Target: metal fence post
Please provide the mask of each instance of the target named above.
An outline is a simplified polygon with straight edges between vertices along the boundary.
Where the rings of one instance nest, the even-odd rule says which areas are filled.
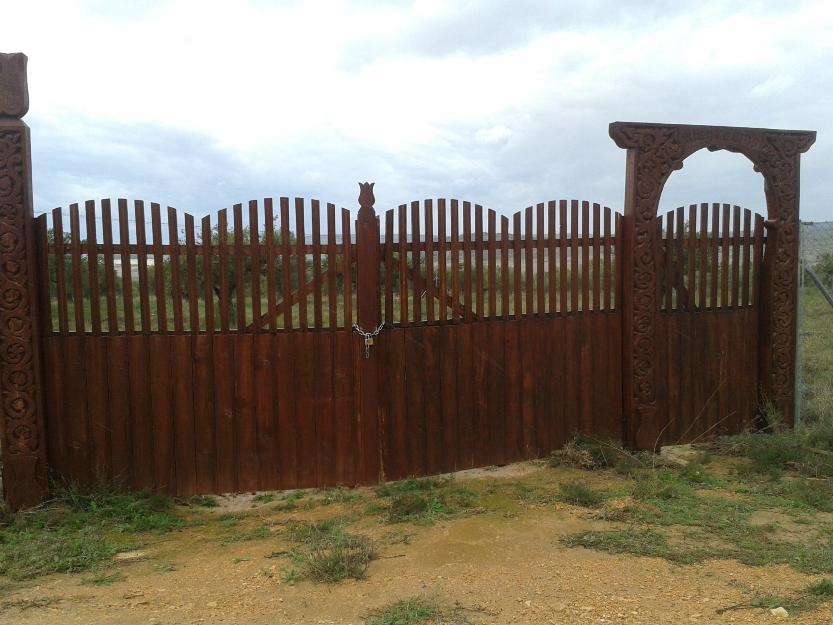
[[[38,299],[32,193],[31,150],[29,128],[21,119],[28,110],[28,98],[25,54],[0,54],[0,400],[2,404],[2,418],[0,422],[0,447],[2,455],[4,496],[13,509],[30,507],[45,500],[48,492],[46,447],[42,387]]]

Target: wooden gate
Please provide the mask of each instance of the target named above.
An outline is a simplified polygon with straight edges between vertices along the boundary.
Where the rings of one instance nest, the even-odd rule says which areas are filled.
[[[253,201],[201,220],[154,203],[102,200],[69,205],[67,225],[61,208],[35,219],[44,334],[46,425],[50,464],[56,478],[86,483],[102,479],[179,494],[356,484],[540,457],[561,445],[576,431],[618,438],[622,436],[620,283],[616,269],[620,217],[608,208],[582,201],[544,202],[508,218],[469,202],[438,200],[412,203],[384,213],[382,228],[367,184],[354,230],[350,211],[299,198]]]
[[[543,456],[578,432],[622,439],[637,449],[740,430],[763,411],[779,413],[788,425],[794,420],[799,160],[815,139],[814,132],[614,122],[609,134],[627,153],[624,215],[585,201],[551,201],[505,216],[466,201],[426,200],[376,214],[372,183],[362,183],[356,222],[348,210],[299,198],[256,201],[201,218],[137,200],[93,201],[33,217],[29,129],[21,120],[28,109],[24,55],[0,55],[0,445],[4,496],[15,510],[46,499],[50,480],[89,483],[102,480],[184,494],[369,483]],[[701,148],[734,150],[748,156],[765,181],[767,220],[737,208],[694,206],[657,218],[664,181],[688,156]]]

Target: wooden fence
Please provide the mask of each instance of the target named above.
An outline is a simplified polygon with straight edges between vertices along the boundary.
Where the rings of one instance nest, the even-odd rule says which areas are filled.
[[[90,201],[33,217],[29,129],[21,120],[28,107],[24,55],[0,55],[0,446],[4,495],[14,509],[36,504],[48,496],[50,480],[89,483],[102,479],[179,494],[369,483],[543,456],[578,432],[620,439],[642,449],[739,430],[774,409],[790,424],[794,418],[799,159],[816,138],[813,132],[616,122],[610,135],[627,153],[624,215],[582,200],[539,203],[509,216],[456,200],[424,200],[376,214],[372,183],[361,184],[358,213],[302,198],[254,201],[202,218],[138,201]],[[663,184],[690,154],[702,148],[732,150],[746,155],[763,175],[767,191],[766,218],[728,205],[696,205],[657,216]]]

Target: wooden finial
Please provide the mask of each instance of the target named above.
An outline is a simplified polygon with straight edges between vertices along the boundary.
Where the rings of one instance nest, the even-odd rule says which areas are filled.
[[[27,58],[25,54],[19,53],[0,53],[0,117],[20,119],[27,113],[29,107],[26,69],[27,65]]]
[[[360,189],[360,194],[358,199],[360,208],[368,208],[372,209],[375,203],[375,199],[373,191],[374,183],[368,182],[359,183]]]

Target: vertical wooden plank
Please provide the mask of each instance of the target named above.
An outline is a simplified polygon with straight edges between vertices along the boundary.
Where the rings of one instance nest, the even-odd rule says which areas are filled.
[[[172,427],[176,483],[176,493],[181,496],[189,496],[198,492],[196,459],[197,453],[195,408],[194,369],[195,355],[193,350],[194,344],[191,336],[179,334],[171,337],[166,337],[166,343],[171,346],[171,367],[169,375],[173,383],[173,402]]]
[[[730,305],[729,294],[729,274],[730,260],[729,256],[730,244],[730,208],[729,204],[723,204],[722,209],[722,224],[721,228],[722,232],[721,248],[721,299],[720,303],[721,307],[726,308]]]
[[[754,224],[753,260],[752,273],[752,298],[751,303],[754,308],[759,308],[762,280],[763,247],[764,227],[764,218],[760,215],[756,213]]]
[[[408,290],[408,272],[407,239],[407,205],[403,205],[398,206],[399,215],[398,224],[399,228],[398,237],[399,263],[399,277],[400,325],[404,327],[409,325],[410,317]]]
[[[421,304],[423,284],[421,272],[421,254],[419,250],[421,244],[420,225],[420,206],[418,201],[411,202],[411,225],[412,229],[411,236],[411,267],[413,279],[412,283],[413,309],[413,322],[420,325],[422,321],[422,309]]]
[[[708,265],[708,234],[709,230],[708,215],[708,203],[701,203],[700,208],[699,240],[698,251],[697,270],[699,273],[699,293],[698,300],[699,310],[703,311],[707,309],[707,287]]]
[[[133,460],[135,456],[133,449],[134,440],[131,414],[132,404],[128,399],[130,398],[130,371],[131,363],[129,357],[128,342],[138,339],[128,336],[110,336],[107,341],[107,382],[108,386],[107,407],[110,429],[112,478],[116,484],[130,485],[134,482],[133,473],[134,473]],[[147,457],[143,462],[148,463]]]
[[[437,205],[438,215],[438,222],[437,226],[438,238],[438,271],[439,279],[438,283],[439,293],[439,313],[438,317],[440,321],[447,321],[448,307],[447,295],[448,291],[447,278],[447,254],[446,231],[446,203],[445,199],[438,199]]]
[[[435,321],[435,308],[434,304],[435,294],[434,247],[433,206],[432,200],[426,198],[424,207],[425,233],[425,266],[426,316],[429,323]]]
[[[258,436],[254,411],[254,338],[251,334],[233,337],[235,347],[234,392],[235,410],[237,417],[236,424],[236,448],[238,488],[242,490],[255,491],[258,486],[258,447],[257,440]],[[314,453],[306,458],[310,463],[314,463]],[[310,363],[311,358],[304,358],[301,362]]]
[[[519,460],[522,456],[522,414],[520,401],[522,384],[520,362],[521,364],[522,353],[519,346],[519,333],[518,328],[521,322],[518,318],[505,322],[505,408],[504,415],[505,447],[506,461],[511,462]],[[514,232],[516,250],[519,243],[518,234],[521,229],[517,228]],[[520,216],[517,212],[514,217],[516,224]]]
[[[488,314],[490,319],[493,320],[497,317],[496,282],[496,264],[497,260],[496,251],[497,242],[496,225],[496,214],[494,210],[489,209],[488,214],[488,257],[487,261],[488,269]]]
[[[314,412],[317,451],[317,481],[320,486],[328,486],[338,483],[338,478],[333,460],[335,452],[335,439],[336,433],[334,417],[334,398],[333,394],[334,382],[334,365],[333,361],[334,347],[334,334],[330,332],[319,332],[314,335],[314,353],[315,357],[314,368],[315,395]]]
[[[333,385],[335,429],[334,461],[338,484],[356,484],[356,465],[355,454],[356,442],[354,420],[355,411],[353,397],[352,340],[352,332],[349,328],[345,331],[339,331],[334,334],[334,362]]]
[[[471,322],[473,314],[473,296],[472,273],[472,218],[471,203],[467,201],[463,201],[463,254],[464,258],[463,267],[464,313],[464,321]]]
[[[169,252],[171,271],[171,292],[174,323],[174,331],[181,334],[184,330],[182,303],[181,267],[180,260],[181,256],[177,215],[177,211],[171,207],[167,208]],[[190,261],[186,258],[186,264]]]
[[[482,320],[484,317],[484,255],[483,232],[483,207],[477,203],[474,208],[475,210],[475,270],[476,274],[474,283],[475,293],[475,302],[477,319]]]
[[[590,310],[590,302],[589,285],[591,270],[590,266],[589,253],[590,244],[589,235],[590,218],[589,213],[589,201],[582,201],[581,206],[581,265],[580,269],[581,277],[581,306],[583,311]]]
[[[452,289],[451,316],[452,320],[456,323],[460,321],[458,312],[460,305],[459,280],[459,268],[460,264],[459,249],[459,229],[458,225],[459,215],[459,205],[457,200],[452,199],[450,203],[451,221],[451,239],[450,243],[451,253],[451,285]]]
[[[280,399],[275,406],[277,414],[278,452],[279,480],[281,488],[295,488],[299,485],[298,474],[299,465],[303,461],[299,456],[296,411],[296,391],[297,387],[294,344],[297,340],[297,333],[278,333],[273,336],[275,355],[275,376],[277,380],[277,395]]]
[[[132,293],[133,281],[133,268],[130,250],[128,205],[126,199],[118,199],[119,225],[119,240],[122,280],[123,309],[125,333],[129,335],[134,332],[134,305]]]
[[[393,252],[394,244],[394,209],[388,209],[385,214],[385,254],[384,258],[385,268],[385,308],[384,321],[388,324],[394,324],[395,320],[394,313],[394,300],[393,296],[394,292],[394,277],[398,272],[398,268],[394,266]]]
[[[440,353],[441,383],[441,406],[442,434],[441,440],[437,443],[441,445],[444,471],[454,471],[457,467],[457,396],[457,340],[457,326],[451,325],[442,325],[439,329],[439,339],[443,348]]]
[[[536,316],[542,317],[546,314],[545,295],[545,234],[544,215],[545,203],[538,203],[536,209],[536,247],[535,251],[536,265],[537,292],[536,303]]]
[[[457,348],[456,352],[457,360],[457,418],[458,468],[472,468],[474,464],[474,449],[476,432],[474,430],[474,395],[473,372],[472,323],[462,323],[455,328],[457,335]],[[469,297],[468,305],[472,304]],[[471,276],[469,272],[469,285]]]
[[[751,211],[748,209],[744,209],[743,218],[743,224],[742,271],[742,279],[741,306],[745,307],[750,305],[749,297],[750,275],[750,256],[752,239],[751,224]]]
[[[129,403],[131,407],[131,418],[133,445],[133,488],[144,489],[155,487],[158,483],[155,477],[156,461],[154,422],[153,410],[151,404],[151,387],[149,373],[150,347],[149,338],[146,334],[130,338],[128,343],[129,373]]]
[[[151,431],[153,440],[149,443],[153,449],[152,461],[154,480],[154,487],[172,495],[177,494],[177,484],[175,467],[174,434],[174,416],[176,412],[173,401],[173,388],[177,381],[172,374],[175,349],[171,342],[173,338],[154,333],[142,338],[147,356],[147,376],[142,385],[147,388],[149,402],[146,407],[146,427]],[[142,461],[137,458],[136,462]]]
[[[219,295],[220,331],[223,333],[228,333],[230,329],[230,290],[228,248],[228,233],[227,210],[223,209],[218,212],[217,220],[218,242]]]
[[[156,203],[151,203],[152,236],[153,236],[152,250],[154,261],[154,277],[156,301],[157,319],[157,327],[160,332],[167,333],[166,291],[165,286],[163,242],[161,224],[160,206]]]
[[[187,281],[188,312],[189,314],[188,323],[189,331],[193,334],[200,332],[199,306],[199,296],[197,276],[197,257],[195,224],[194,217],[186,212],[184,219],[187,269],[186,277]]]
[[[273,198],[264,198],[264,235],[266,262],[266,281],[268,325],[270,332],[275,332],[277,328],[277,316],[275,310],[277,304],[275,262],[276,264],[275,250],[277,242],[275,230],[275,219]],[[335,254],[328,255],[328,261],[331,273],[334,278],[335,270]],[[334,288],[329,291],[331,315],[335,313]],[[328,234],[331,246],[334,246],[335,227],[331,225]],[[335,328],[335,323],[331,321],[331,326]],[[334,206],[330,212],[334,215]]]
[[[406,410],[405,414],[409,462],[408,469],[411,475],[425,475],[427,471],[427,461],[426,416],[422,369],[425,365],[424,344],[424,328],[410,328],[405,331],[404,351]]]
[[[559,229],[558,236],[559,258],[559,282],[558,286],[560,303],[559,304],[559,311],[562,315],[567,313],[568,309],[568,292],[569,286],[568,279],[567,232],[567,200],[560,200],[559,205]]]
[[[55,259],[54,250],[50,251],[50,246],[47,219],[47,214],[41,214],[35,218],[35,247],[37,258],[37,269],[38,273],[36,277],[38,288],[42,313],[41,319],[44,335],[49,336],[53,331],[53,314],[51,288],[50,265],[50,258]]]
[[[615,251],[614,260],[616,273],[615,290],[615,296],[614,309],[622,309],[624,282],[623,275],[624,259],[620,263],[620,258],[623,257],[623,242],[622,215],[616,212],[615,219]]]
[[[383,395],[384,411],[384,446],[383,468],[386,480],[397,480],[414,473],[410,468],[406,390],[405,331],[397,328],[385,335],[384,351],[385,363],[384,368],[389,377],[386,391]]]
[[[578,267],[579,259],[579,204],[577,200],[570,200],[570,249],[571,253],[570,262],[570,308],[571,312],[576,312],[579,308],[579,294],[580,272]]]
[[[531,206],[526,208],[525,212],[524,233],[524,267],[525,277],[524,281],[525,301],[525,316],[531,318],[535,313],[534,301],[535,277],[535,270],[533,254],[533,239],[534,235],[533,224],[533,209]]]
[[[676,298],[674,310],[687,310],[688,302],[685,280],[684,252],[686,243],[685,236],[685,216],[683,207],[676,208],[676,227],[674,257],[673,268],[673,281]]]
[[[215,329],[214,300],[215,296],[213,282],[214,248],[210,216],[205,216],[201,221],[201,236],[203,267],[204,295],[203,293],[204,307],[204,327],[207,333],[213,333]]]
[[[279,201],[280,205],[280,212],[281,256],[281,300],[284,304],[283,309],[283,329],[293,329],[293,306],[290,304],[292,291],[291,285],[292,277],[292,258],[290,242],[290,232],[289,201],[287,197],[281,197]],[[349,275],[349,269],[346,269],[345,280],[347,282]]]
[[[101,334],[101,307],[99,285],[96,212],[94,201],[88,199],[85,203],[85,211],[87,243],[88,287],[90,306],[90,317],[92,334],[97,336]]]
[[[317,455],[315,407],[313,399],[315,392],[313,360],[310,356],[297,358],[295,363],[297,392],[295,406],[295,421],[297,429],[298,469],[299,485],[305,487],[317,486]],[[314,349],[314,335],[309,332],[293,336],[296,347],[296,354],[312,354]]]
[[[328,325],[331,330],[335,330],[338,325],[338,306],[337,283],[337,263],[336,238],[337,234],[335,208],[335,204],[327,203],[327,260],[328,304],[329,310]]]
[[[196,451],[195,459],[196,485],[197,491],[201,493],[218,492],[218,485],[216,473],[217,463],[217,436],[214,404],[213,365],[213,348],[214,344],[213,325],[211,325],[205,334],[198,334],[193,337],[194,344],[193,379],[194,427]]]
[[[64,241],[64,235],[62,219],[62,213],[60,208],[55,208],[52,212],[52,219],[55,249],[56,291],[58,314],[58,330],[61,335],[65,336],[69,333],[68,310],[68,301],[66,271],[66,253]]]
[[[601,294],[602,290],[601,283],[601,269],[600,265],[601,261],[600,253],[601,223],[601,206],[595,202],[592,206],[593,214],[592,245],[592,269],[593,273],[592,280],[592,309],[597,312],[601,309]]]
[[[513,268],[513,313],[515,319],[521,319],[523,315],[522,282],[522,269],[521,246],[522,233],[521,218],[522,216],[520,211],[513,214],[513,252],[512,256]]]
[[[304,201],[302,198],[295,198],[296,236],[296,247],[298,292],[299,329],[308,329],[307,308],[306,271],[306,254],[305,250],[306,244]]]
[[[673,293],[675,282],[674,262],[675,256],[675,212],[669,211],[666,216],[665,239],[665,310],[669,312],[674,309]]]
[[[349,330],[351,329],[353,324],[352,301],[353,296],[352,281],[352,241],[350,212],[346,209],[342,209],[343,254],[344,264],[343,272],[344,278],[344,327]]]
[[[102,223],[103,255],[105,279],[107,318],[107,332],[112,335],[119,331],[119,323],[116,299],[116,287],[114,261],[112,220],[111,203],[109,199],[102,199]],[[51,313],[47,318],[51,323]]]
[[[236,370],[235,347],[236,337],[226,332],[213,335],[214,344],[212,373],[213,377],[215,430],[216,434],[216,465],[215,469],[218,493],[236,492],[238,488],[237,471],[237,440],[238,432],[236,411],[238,407],[235,401],[235,374]]]
[[[695,272],[696,246],[697,222],[697,205],[693,204],[689,206],[688,224],[689,230],[687,236],[686,246],[687,254],[687,280],[686,287],[688,295],[689,312],[696,310],[696,296],[698,291]]]
[[[249,211],[249,230],[250,238],[249,245],[250,249],[251,267],[249,274],[249,279],[251,282],[251,317],[254,323],[254,329],[256,333],[262,330],[261,315],[261,251],[259,217],[259,208],[256,200],[251,200],[248,205]]]
[[[423,378],[422,383],[424,398],[426,457],[426,470],[428,474],[436,474],[445,471],[443,459],[443,440],[441,406],[443,399],[441,391],[442,385],[440,366],[440,357],[443,347],[440,342],[440,330],[435,324],[422,328],[423,352],[423,361],[420,371]]]
[[[611,209],[605,206],[604,213],[603,250],[604,274],[603,297],[603,309],[609,312],[612,308],[611,295],[611,282],[613,270],[611,263]],[[659,242],[662,238],[660,233]]]
[[[719,214],[720,204],[714,203],[711,208],[710,249],[710,267],[709,271],[710,285],[710,292],[709,309],[714,310],[719,307],[718,298],[719,253],[718,255],[720,237],[719,226]]]
[[[81,262],[82,261],[81,240],[79,212],[77,203],[70,205],[70,240],[72,264],[72,291],[74,308],[75,324],[75,332],[82,335],[85,331],[85,322],[84,299]]]
[[[734,309],[738,306],[739,286],[740,241],[740,207],[736,205],[733,207],[732,220],[732,244],[731,267],[732,272],[731,279],[731,305]]]
[[[233,243],[234,265],[234,277],[233,286],[235,294],[235,308],[236,316],[235,328],[238,334],[244,333],[246,328],[246,286],[245,263],[245,247],[242,204],[233,204]]]
[[[314,283],[312,295],[313,299],[313,314],[314,328],[319,329],[323,327],[323,311],[322,298],[323,284],[321,278],[321,250],[320,217],[321,213],[319,200],[311,200],[312,236],[312,279]]]
[[[509,266],[510,240],[510,229],[508,217],[501,215],[501,284],[500,288],[501,294],[501,304],[500,315],[503,320],[509,319],[510,315],[509,278],[510,271]]]
[[[111,479],[112,474],[110,434],[111,430],[107,399],[109,386],[105,367],[107,359],[107,339],[96,335],[84,338],[84,362],[72,364],[84,368],[86,377],[86,389],[75,389],[75,393],[85,393],[90,425],[89,434],[91,479],[105,481]]]
[[[548,278],[547,291],[547,313],[552,314],[557,313],[557,270],[556,272],[557,262],[556,255],[557,251],[556,242],[557,242],[556,235],[557,226],[556,221],[556,202],[553,200],[548,202],[547,229],[547,250],[548,254],[547,263],[547,274]]]
[[[141,326],[142,333],[148,333],[152,330],[151,321],[149,285],[149,280],[147,260],[147,244],[145,228],[144,202],[137,200],[134,204],[134,210],[137,246],[137,267],[139,286],[139,299]]]

